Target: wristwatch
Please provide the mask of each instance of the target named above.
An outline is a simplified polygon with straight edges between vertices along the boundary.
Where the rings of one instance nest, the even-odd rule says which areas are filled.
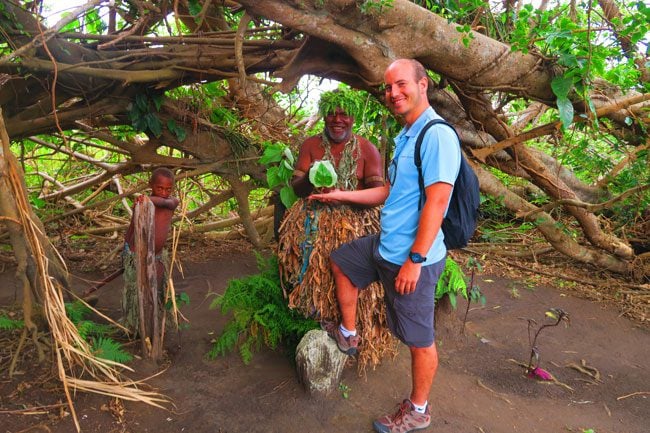
[[[409,257],[412,262],[417,264],[425,262],[427,259],[427,258],[416,252],[410,252],[409,255]]]

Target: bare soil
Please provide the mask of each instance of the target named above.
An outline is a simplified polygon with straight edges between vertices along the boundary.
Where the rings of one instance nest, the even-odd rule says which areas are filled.
[[[552,287],[528,277],[504,278],[496,267],[479,276],[479,285],[487,298],[486,306],[471,305],[464,336],[458,331],[438,336],[440,365],[430,397],[433,419],[428,431],[443,433],[528,433],[581,432],[591,428],[596,433],[647,433],[650,429],[650,333],[646,324],[623,317],[618,306],[609,302],[584,299],[576,289]],[[213,360],[205,356],[229,317],[208,308],[213,296],[223,292],[229,279],[257,272],[254,253],[242,243],[193,240],[181,246],[180,256],[185,276],[175,273],[175,289],[187,292],[192,302],[181,310],[190,322],[190,328],[166,335],[166,361],[159,367],[137,360],[131,363],[138,378],[161,372],[146,382],[172,399],[174,406],[167,411],[132,402],[121,403],[104,396],[80,393],[73,398],[83,432],[227,432],[370,432],[373,418],[384,414],[409,394],[410,382],[408,353],[403,347],[395,357],[359,377],[353,359],[344,373],[342,390],[320,400],[309,398],[299,383],[291,360],[285,353],[262,348],[246,366],[236,352]],[[34,367],[34,351],[29,344],[23,353],[16,377],[7,378],[8,359],[15,349],[17,333],[0,332],[0,432],[74,432],[74,426],[61,389],[49,364]],[[529,354],[527,317],[543,323],[545,310],[556,306],[570,313],[571,325],[545,329],[538,340],[542,368],[549,371],[562,383],[540,382],[526,377],[520,363],[527,363]],[[67,251],[75,288],[79,293],[116,267],[118,261],[94,244],[91,251],[75,247]],[[98,308],[110,317],[119,317],[120,277],[100,290]],[[7,264],[0,276],[2,308],[17,302],[12,264]],[[455,314],[462,321],[466,305],[461,301]],[[137,354],[138,344],[128,346]]]

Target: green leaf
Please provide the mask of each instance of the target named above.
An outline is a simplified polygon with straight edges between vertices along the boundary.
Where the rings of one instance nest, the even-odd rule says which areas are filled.
[[[169,131],[173,133],[176,137],[179,143],[183,141],[186,137],[187,133],[183,127],[177,125],[174,119],[169,119],[167,122],[167,127]]]
[[[569,77],[563,76],[556,76],[551,82],[551,87],[555,95],[559,98],[567,98],[569,93],[573,86],[573,79]]]
[[[202,9],[202,3],[197,0],[191,0],[187,3],[189,3],[189,7],[188,9],[190,13],[193,17],[195,17],[199,15]]]
[[[280,162],[282,160],[284,153],[284,146],[277,144],[272,144],[265,147],[262,157],[258,160],[261,164],[268,165],[272,163]]]
[[[568,128],[573,122],[574,110],[573,106],[571,102],[568,98],[557,98],[557,104],[561,120],[564,128]]]
[[[275,188],[283,183],[281,176],[279,174],[279,167],[275,166],[267,168],[267,174],[266,172],[268,187],[271,189]]]
[[[289,209],[298,199],[298,198],[293,189],[294,188],[292,188],[288,186],[284,186],[280,191],[280,197],[282,202],[287,209]]]
[[[455,294],[450,292],[448,294],[450,301],[450,303],[453,309],[456,309],[457,303],[457,299]]]
[[[41,209],[45,207],[46,203],[46,201],[37,197],[30,197],[30,202],[34,208],[35,207],[37,209]]]
[[[182,305],[187,305],[190,303],[190,299],[189,295],[185,292],[181,292],[181,293],[177,295],[179,300],[179,303],[182,303]]]
[[[289,163],[292,167],[295,162],[294,156],[293,153],[289,147],[285,147],[283,152],[287,162]],[[293,167],[290,168],[293,169]]]
[[[135,99],[136,105],[140,112],[148,112],[148,101],[146,95],[142,93],[138,93],[137,95],[136,93]]]
[[[156,95],[152,98],[157,111],[160,111],[160,109],[164,100],[164,99],[163,95]]]
[[[315,161],[309,172],[309,179],[312,184],[313,185],[318,188],[323,187],[332,187],[336,184],[338,177],[334,168],[331,162],[326,160]]]
[[[148,113],[145,115],[145,119],[148,130],[152,132],[155,137],[159,137],[162,133],[162,123],[159,117],[152,113]]]

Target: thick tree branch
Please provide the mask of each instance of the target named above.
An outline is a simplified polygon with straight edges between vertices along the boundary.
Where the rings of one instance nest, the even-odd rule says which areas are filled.
[[[77,18],[89,10],[94,8],[100,4],[103,0],[90,0],[89,2],[75,9],[64,17],[52,27],[43,32],[42,35],[35,36],[31,42],[17,49],[11,53],[1,58],[0,59],[0,66],[7,64],[12,60],[30,51],[43,45],[53,37],[57,35],[58,31]]]

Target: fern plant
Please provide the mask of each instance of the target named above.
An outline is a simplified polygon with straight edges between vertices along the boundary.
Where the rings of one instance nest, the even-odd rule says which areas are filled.
[[[460,294],[463,298],[467,299],[467,285],[464,274],[461,268],[449,255],[446,259],[445,267],[437,283],[435,299],[437,300],[442,299],[444,295],[448,295],[452,306],[455,310],[457,303],[457,296]]]
[[[237,348],[243,362],[248,365],[254,353],[264,345],[274,350],[281,344],[293,354],[302,336],[311,329],[315,329],[319,326],[314,320],[305,318],[297,312],[289,308],[282,292],[276,256],[265,258],[258,254],[257,263],[260,273],[242,278],[230,280],[224,294],[214,299],[210,306],[211,309],[219,308],[223,314],[232,312],[232,319],[228,322],[208,353],[210,358],[229,353]]]
[[[15,320],[10,318],[3,314],[4,315],[0,315],[0,330],[9,330],[22,329],[24,326],[24,322],[21,320]]]
[[[91,349],[94,355],[101,358],[121,363],[125,363],[131,361],[133,357],[130,353],[124,351],[121,344],[108,337],[99,337],[90,339]]]
[[[122,344],[112,339],[110,336],[116,333],[116,329],[110,325],[98,323],[86,318],[93,311],[86,305],[78,300],[74,302],[65,304],[66,312],[68,317],[78,330],[80,336],[89,342],[92,352],[97,357],[121,363],[125,363],[132,360],[132,355],[122,349]]]

